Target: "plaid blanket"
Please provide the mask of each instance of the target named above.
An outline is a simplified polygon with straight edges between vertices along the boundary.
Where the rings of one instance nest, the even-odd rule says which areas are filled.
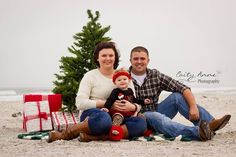
[[[148,136],[136,137],[129,140],[132,141],[163,141],[167,140],[169,141],[173,141],[177,140],[186,142],[188,141],[192,141],[192,139],[185,136],[181,136],[181,135],[177,137],[169,137],[165,135],[161,134],[152,134]],[[20,134],[17,136],[19,139],[24,139],[35,140],[39,140],[46,139],[48,138],[48,134],[49,132],[47,131],[43,131],[45,132],[34,132],[30,133]]]
[[[48,133],[50,132],[47,131],[43,131],[45,132],[34,132],[30,133],[20,134],[17,136],[19,139],[25,139],[34,140],[38,140],[47,139],[48,137]]]
[[[136,137],[130,140],[141,141],[163,141],[167,140],[170,141],[174,141],[176,140],[185,142],[192,141],[192,139],[188,137],[180,135],[177,137],[169,137],[165,135],[161,134],[156,134],[148,136]]]

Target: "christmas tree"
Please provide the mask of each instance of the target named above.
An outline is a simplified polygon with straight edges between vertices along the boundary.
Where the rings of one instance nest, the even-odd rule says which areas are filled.
[[[110,30],[110,26],[104,27],[98,22],[100,15],[99,11],[95,11],[95,17],[92,13],[91,10],[87,10],[89,20],[87,24],[83,28],[81,32],[75,34],[73,37],[75,41],[72,46],[68,48],[69,53],[73,56],[65,56],[61,57],[60,64],[61,62],[60,69],[60,74],[55,74],[57,80],[53,82],[55,86],[52,93],[57,93],[62,94],[62,102],[64,106],[62,109],[64,111],[72,111],[76,110],[75,100],[76,98],[80,82],[85,73],[90,70],[96,68],[96,66],[93,61],[93,52],[95,47],[97,43],[104,41],[109,41],[112,39],[104,35]]]

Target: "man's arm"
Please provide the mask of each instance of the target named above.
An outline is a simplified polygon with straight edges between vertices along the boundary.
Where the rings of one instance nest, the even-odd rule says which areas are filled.
[[[161,81],[161,89],[166,91],[173,92],[178,92],[183,94],[183,96],[187,103],[189,107],[189,120],[193,120],[191,121],[198,120],[199,118],[199,111],[197,107],[195,99],[189,87],[178,81],[164,74],[159,72],[159,77]]]
[[[198,110],[196,102],[194,97],[190,89],[185,89],[183,92],[183,97],[184,97],[186,101],[189,106],[189,120],[198,120],[199,118],[199,110]]]

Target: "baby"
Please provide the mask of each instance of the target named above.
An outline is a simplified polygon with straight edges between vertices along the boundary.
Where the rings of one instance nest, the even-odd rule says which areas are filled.
[[[139,104],[143,104],[147,105],[151,103],[151,100],[149,99],[142,100],[138,100],[135,98],[133,90],[130,88],[128,86],[131,80],[131,78],[130,74],[126,71],[122,69],[120,69],[115,72],[112,79],[117,88],[113,89],[110,95],[106,101],[104,106],[105,107],[101,109],[104,111],[109,112],[112,118],[112,124],[116,126],[120,126],[123,122],[124,118],[126,118],[132,116],[137,116],[141,108]],[[135,105],[135,111],[131,112],[124,112],[113,109],[112,110],[112,106],[116,100],[126,100]],[[119,132],[118,133],[115,129],[112,133],[113,134],[118,134]]]

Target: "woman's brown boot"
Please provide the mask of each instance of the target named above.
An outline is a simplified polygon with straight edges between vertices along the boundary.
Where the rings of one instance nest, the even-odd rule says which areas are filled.
[[[49,137],[47,141],[48,143],[58,140],[71,140],[77,137],[78,137],[81,132],[88,133],[89,133],[88,119],[87,117],[84,121],[74,125],[70,126],[66,129],[61,132],[57,131],[53,131],[49,132]]]
[[[109,135],[100,135],[96,136],[94,135],[90,135],[86,133],[80,133],[80,136],[79,141],[83,142],[98,141],[104,141],[109,140]]]

